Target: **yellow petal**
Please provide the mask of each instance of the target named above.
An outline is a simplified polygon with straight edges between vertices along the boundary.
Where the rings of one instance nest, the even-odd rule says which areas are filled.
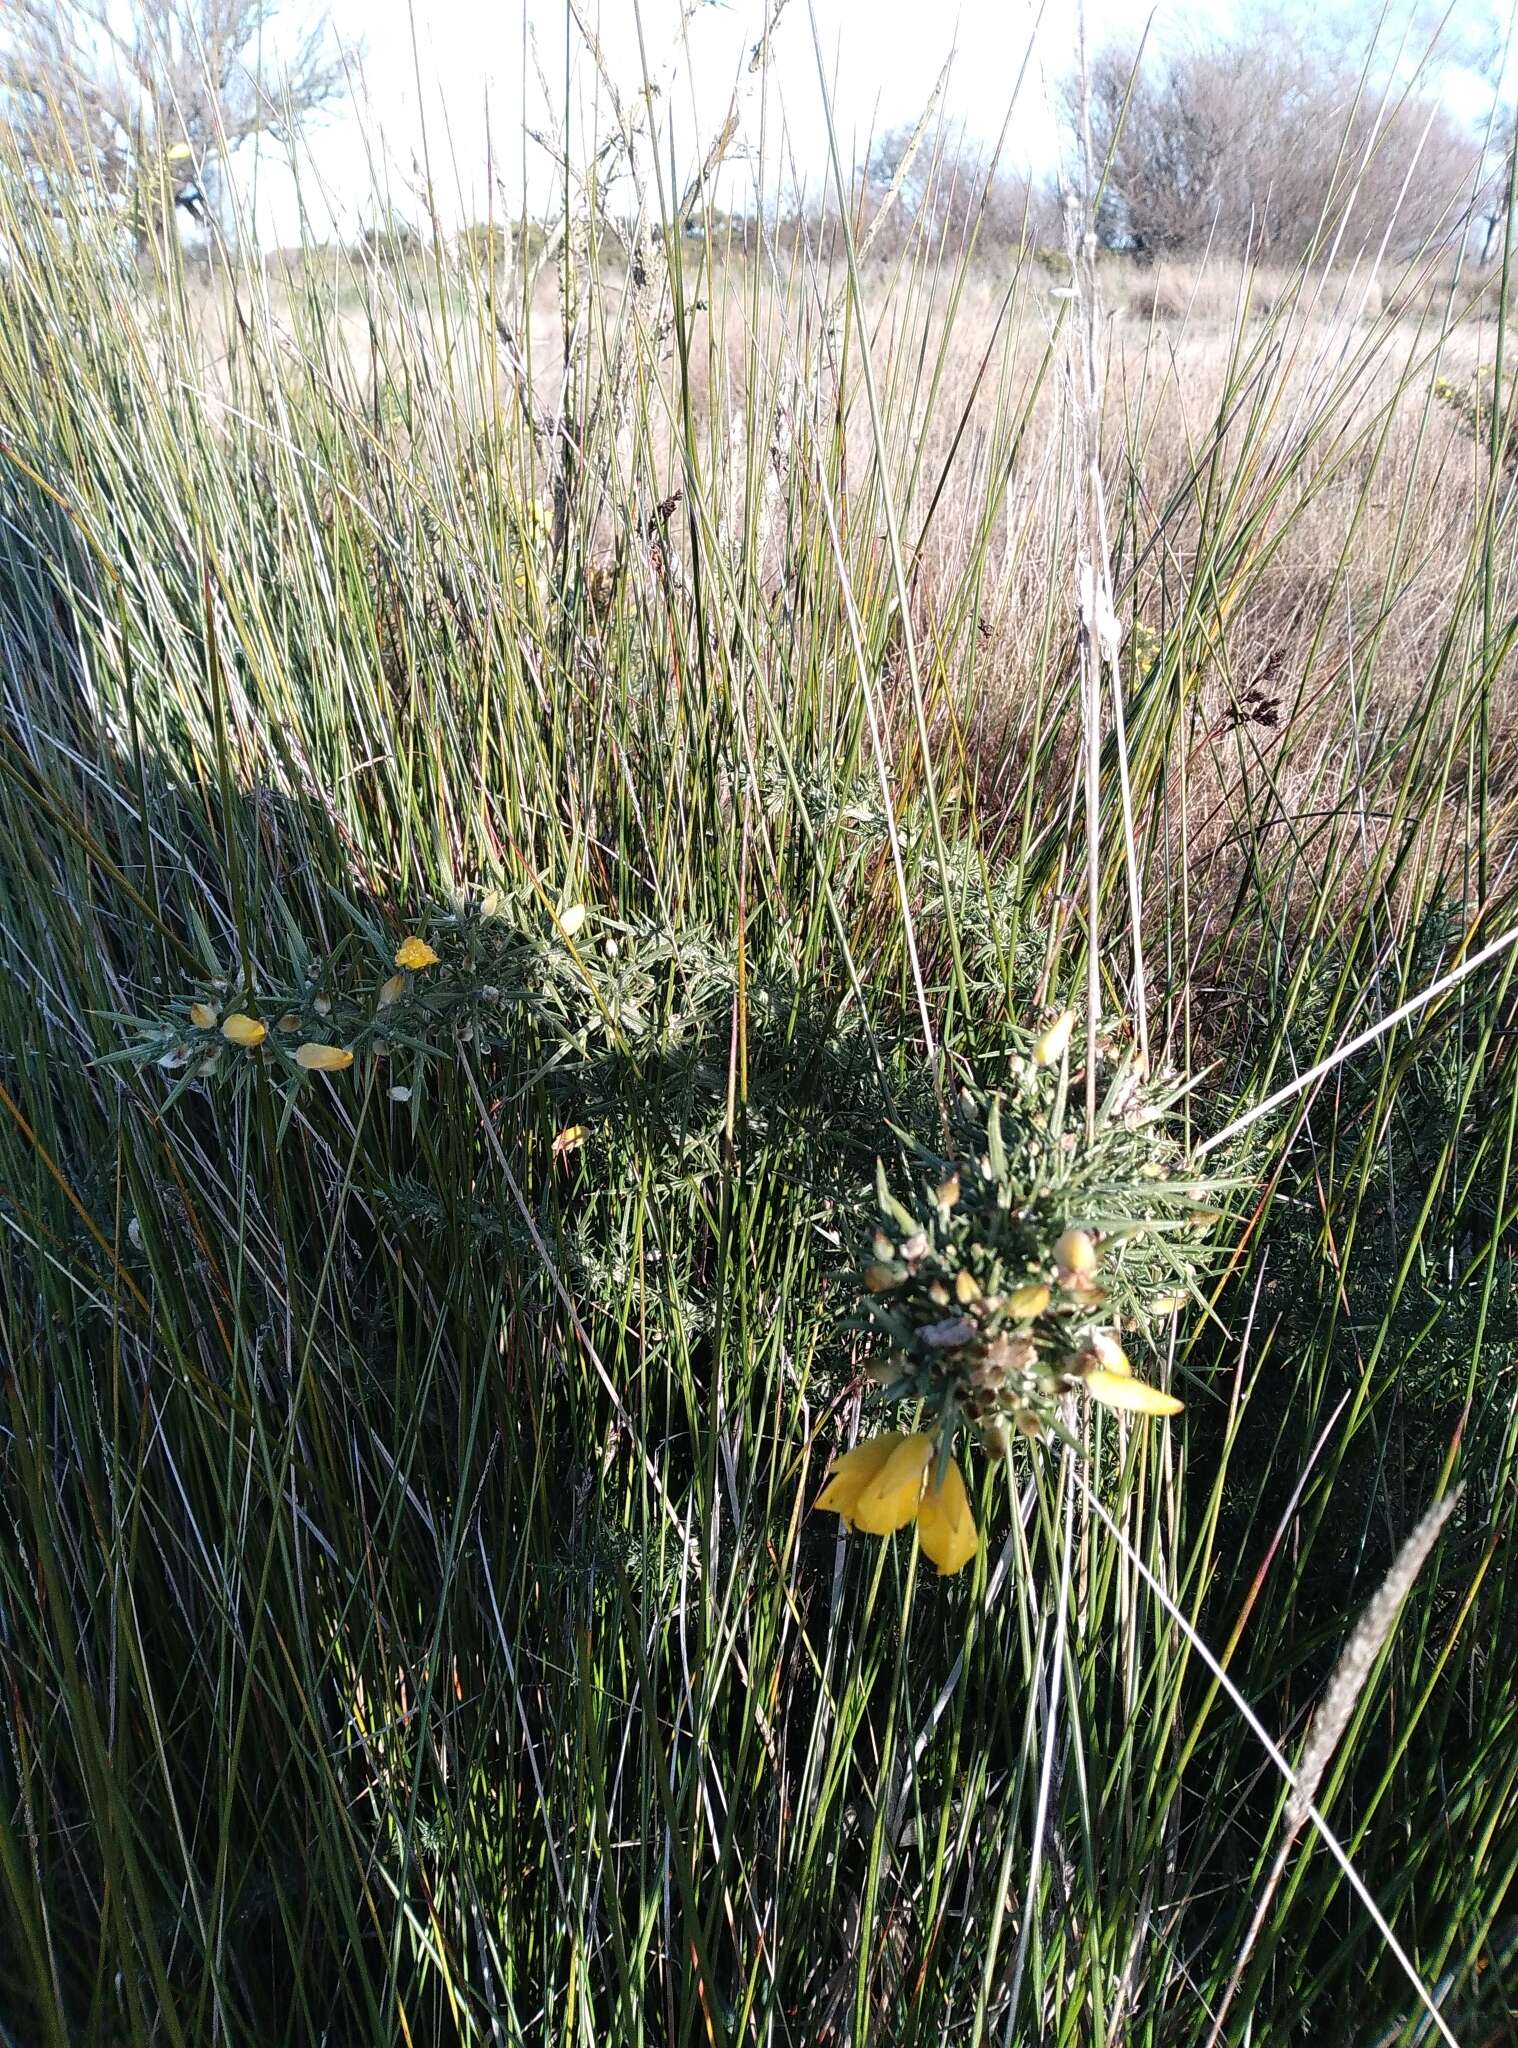
[[[922,1496],[917,1513],[918,1536],[923,1550],[942,1575],[957,1573],[977,1552],[978,1538],[963,1477],[957,1464],[949,1463],[941,1487],[929,1486]]]
[[[396,951],[394,964],[401,969],[420,970],[438,963],[441,957],[425,940],[414,934],[405,938]]]
[[[406,983],[403,974],[397,973],[386,980],[379,989],[377,1003],[380,1008],[386,1007],[397,1001],[405,993]]]
[[[902,1440],[900,1432],[886,1432],[879,1436],[863,1441],[833,1463],[827,1483],[815,1504],[817,1509],[826,1509],[839,1513],[850,1527],[860,1493],[876,1478]]]
[[[1099,1368],[1109,1373],[1123,1377],[1131,1377],[1131,1364],[1122,1345],[1113,1332],[1098,1329],[1091,1332],[1087,1340],[1087,1346]]]
[[[1007,1296],[1005,1306],[1012,1319],[1019,1321],[1030,1321],[1035,1319],[1048,1308],[1051,1297],[1050,1287],[1042,1283],[1028,1283],[1013,1289]]]
[[[1032,1050],[1032,1058],[1037,1067],[1046,1067],[1059,1063],[1068,1048],[1075,1020],[1074,1011],[1066,1010],[1035,1040]]]
[[[221,1027],[222,1035],[232,1043],[241,1047],[251,1049],[262,1043],[267,1034],[265,1024],[243,1013],[236,1011],[227,1017]]]
[[[190,1006],[190,1020],[197,1027],[204,1030],[212,1029],[218,1021],[219,1010],[214,1006],[198,1001]]]
[[[885,1536],[905,1526],[916,1515],[927,1471],[934,1454],[934,1440],[922,1432],[901,1439],[872,1480],[861,1490],[851,1516],[856,1525],[869,1533]]]
[[[1083,1385],[1092,1398],[1112,1408],[1148,1416],[1169,1417],[1181,1412],[1183,1403],[1174,1396],[1154,1388],[1128,1374],[1097,1369],[1083,1375]]]
[[[551,1149],[553,1157],[560,1158],[582,1145],[589,1134],[589,1127],[583,1124],[575,1124],[561,1130],[554,1138]]]
[[[296,1064],[309,1071],[333,1072],[344,1070],[353,1064],[354,1054],[349,1050],[328,1044],[308,1041],[301,1044],[293,1054]]]

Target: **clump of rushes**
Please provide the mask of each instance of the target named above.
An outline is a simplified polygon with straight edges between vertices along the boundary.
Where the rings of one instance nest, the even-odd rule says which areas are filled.
[[[1198,1241],[1216,1219],[1207,1183],[1189,1174],[1168,1122],[1183,1083],[1142,1080],[1130,1055],[1111,1044],[1097,1045],[1106,1085],[1093,1129],[1085,1130],[1084,1089],[1071,1088],[1068,1054],[1073,1025],[1067,1013],[1038,1037],[1030,1058],[1013,1061],[1010,1088],[988,1095],[966,1087],[958,1097],[946,1156],[917,1151],[923,1191],[910,1205],[891,1190],[883,1166],[876,1169],[879,1219],[860,1272],[861,1306],[853,1321],[886,1341],[873,1375],[889,1398],[918,1404],[920,1427],[908,1438],[890,1434],[865,1442],[836,1463],[818,1503],[866,1532],[885,1534],[916,1520],[924,1550],[943,1572],[960,1569],[977,1547],[953,1447],[962,1429],[1004,1456],[1015,1433],[1034,1439],[1064,1431],[1060,1412],[1075,1393],[1136,1415],[1170,1416],[1183,1404],[1133,1374],[1124,1338],[1169,1319],[1194,1291]]]

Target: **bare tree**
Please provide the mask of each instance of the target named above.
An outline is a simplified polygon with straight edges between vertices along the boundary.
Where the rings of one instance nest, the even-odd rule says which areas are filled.
[[[1480,234],[1478,258],[1483,267],[1491,264],[1502,250],[1509,217],[1511,188],[1515,170],[1515,151],[1518,147],[1518,108],[1509,106],[1494,118],[1488,155],[1489,169],[1476,204],[1475,215]]]
[[[864,208],[869,215],[891,195],[899,231],[911,231],[954,244],[973,232],[982,248],[1055,238],[1059,230],[1057,207],[1049,192],[1018,171],[993,162],[989,149],[957,128],[927,135],[903,126],[881,136],[870,155],[865,174]]]
[[[0,0],[0,114],[24,163],[39,178],[83,182],[99,194],[133,205],[142,223],[151,220],[155,206],[203,207],[226,160],[256,132],[285,139],[347,92],[346,59],[332,42],[326,16],[306,17],[293,37],[280,40],[277,21],[283,0],[34,0]]]
[[[1162,55],[1115,42],[1098,51],[1091,66],[1092,144],[1109,168],[1097,227],[1104,241],[1149,257],[1213,246],[1296,257],[1322,234],[1344,227],[1355,242],[1376,242],[1389,233],[1394,246],[1414,249],[1449,231],[1462,219],[1476,189],[1481,146],[1432,94],[1376,86],[1348,46],[1301,30],[1273,12],[1253,17],[1238,33],[1197,41]]]

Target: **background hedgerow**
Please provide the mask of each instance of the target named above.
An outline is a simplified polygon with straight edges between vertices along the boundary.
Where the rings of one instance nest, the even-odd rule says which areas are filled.
[[[0,2038],[21,2043],[984,2041],[1432,2040],[1499,2041],[1515,2005],[1516,1733],[1513,948],[1460,968],[1514,926],[1514,517],[1502,292],[1468,290],[1442,245],[1373,280],[1319,263],[1130,276],[1111,258],[1096,437],[1107,494],[1125,726],[1104,700],[1092,930],[1080,704],[1081,427],[1065,269],[905,232],[860,258],[838,220],[750,247],[584,210],[533,247],[412,237],[280,272],[224,251],[203,281],[163,245],[146,261],[8,165],[0,181],[0,1506]],[[1190,1081],[1175,1128],[1223,1189],[1203,1285],[1157,1359],[1188,1405],[1165,1429],[1082,1415],[1081,1459],[1053,1444],[971,1472],[982,1554],[941,1584],[906,1540],[863,1546],[808,1512],[830,1458],[884,1414],[855,1310],[878,1161],[904,1189],[963,1081],[992,1094],[1049,1016],[1084,997],[1092,952],[1106,1019]],[[1199,1643],[1291,1757],[1351,1626],[1426,1506],[1465,1486],[1330,1759],[1317,1804],[1406,1961],[1309,1826],[1267,1894],[1288,1788]],[[1424,991],[1429,999],[1244,1130],[1239,1117]],[[346,1072],[305,1072],[285,1050],[310,1040],[354,1051]],[[439,955],[385,996],[408,933]],[[250,1049],[220,1031],[233,1009],[268,1026]]]

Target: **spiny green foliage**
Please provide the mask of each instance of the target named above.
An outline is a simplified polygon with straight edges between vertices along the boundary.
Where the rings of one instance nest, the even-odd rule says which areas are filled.
[[[1107,1537],[1058,1446],[981,1485],[982,1559],[952,1582],[806,1515],[827,1461],[857,1430],[867,1344],[845,1325],[875,1156],[901,1190],[960,1071],[996,1085],[1038,1014],[1084,978],[1083,834],[1074,828],[1070,472],[1043,428],[1057,364],[1028,266],[960,371],[969,260],[910,246],[877,286],[793,251],[787,275],[703,253],[651,300],[604,289],[592,222],[563,245],[563,385],[521,356],[533,305],[434,248],[281,301],[250,262],[196,304],[175,264],[140,277],[87,217],[58,226],[11,180],[0,296],[1,1077],[0,2024],[21,2043],[1085,2040],[1202,2044],[1274,1852],[1284,1785],[1139,1568],[1140,1560],[1288,1746],[1390,1547],[1457,1472],[1467,1492],[1347,1730],[1319,1802],[1458,2034],[1491,2036],[1511,1995],[1515,1821],[1512,951],[1223,1153],[1231,1194],[1207,1304],[1169,1339],[1187,1414],[1161,1432],[1084,1420],[1081,1467],[1127,1539]],[[1435,461],[1386,453],[1397,422],[1428,416],[1445,337],[1373,322],[1319,354],[1308,276],[1224,341],[1218,393],[1156,490],[1142,397],[1114,394],[1108,423],[1121,614],[1151,622],[1101,774],[1100,962],[1108,1010],[1132,1009],[1128,865],[1142,905],[1153,1055],[1201,1078],[1181,1116],[1211,1132],[1518,916],[1499,797],[1513,507],[1483,494],[1412,685],[1392,672],[1388,623],[1421,603]],[[1427,2040],[1415,1992],[1309,1830],[1272,1902],[1227,2038]],[[1278,725],[1235,715],[1233,661],[1282,556],[1328,503],[1342,521],[1300,670],[1276,683]],[[346,1075],[297,1076],[271,1041],[204,1072],[188,1005],[213,998],[363,1052]],[[423,922],[443,958],[379,1011],[398,937]],[[1024,491],[1048,512],[1009,568],[1002,548]],[[1373,587],[1355,583],[1358,535],[1390,522]]]
[[[1510,470],[1518,458],[1518,443],[1513,436],[1511,426],[1512,398],[1510,382],[1506,389],[1499,386],[1493,375],[1460,382],[1442,375],[1435,382],[1434,395],[1453,415],[1467,434],[1479,442],[1491,440],[1500,448],[1503,462]]]
[[[1196,1292],[1195,1235],[1218,1219],[1206,1206],[1208,1183],[1180,1178],[1183,1161],[1164,1123],[1181,1089],[1141,1083],[1132,1056],[1099,1039],[1085,1053],[1102,1067],[1102,1098],[1089,1132],[1072,1097],[1066,1059],[1013,1056],[1008,1091],[979,1099],[969,1088],[959,1090],[945,1147],[913,1162],[927,1188],[909,1191],[909,1209],[877,1170],[879,1218],[862,1278],[867,1299],[863,1324],[887,1339],[891,1353],[878,1373],[888,1396],[921,1400],[949,1449],[961,1423],[974,1425],[989,1447],[1007,1453],[1010,1425],[1035,1438],[1061,1429],[1060,1402],[1093,1369],[1131,1373],[1118,1333],[1164,1325]],[[1068,1037],[1068,1015],[1050,1034]]]

